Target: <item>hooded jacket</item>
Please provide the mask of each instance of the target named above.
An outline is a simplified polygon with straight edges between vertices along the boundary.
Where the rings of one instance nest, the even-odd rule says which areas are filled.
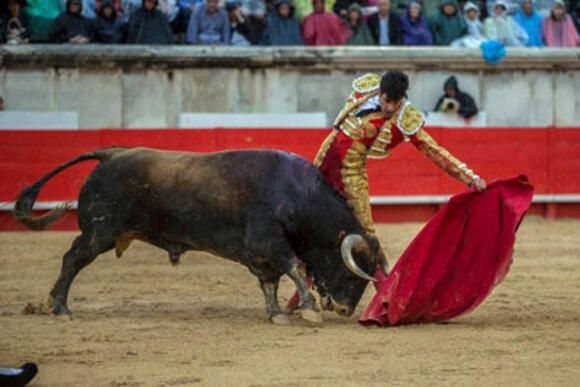
[[[302,37],[300,23],[294,15],[294,9],[291,4],[290,0],[280,0],[276,5],[276,11],[267,16],[265,28],[262,37],[261,44],[268,46],[272,45],[279,46],[299,46],[304,45],[304,41]],[[279,12],[279,8],[282,4],[286,4],[290,6],[291,11],[288,17],[282,17]]]
[[[110,0],[103,0],[99,9],[96,20],[95,19],[94,41],[98,43],[113,44],[121,43],[123,39],[123,35],[122,22],[118,17],[114,2]],[[105,16],[103,10],[108,7],[112,8],[112,15],[108,18]]]
[[[536,10],[535,5],[533,0],[532,1],[533,7],[531,15],[526,15],[522,8],[513,18],[516,23],[525,30],[528,36],[528,40],[525,45],[529,47],[539,47],[544,46],[544,43],[542,35],[542,17]]]
[[[429,24],[435,45],[447,46],[454,40],[462,37],[467,34],[467,25],[460,11],[457,0],[443,0],[439,9],[440,10],[435,11],[430,19]],[[443,12],[443,8],[451,3],[455,8],[455,13],[452,15],[447,15]]]
[[[373,37],[366,23],[363,18],[362,13],[361,6],[357,3],[353,3],[348,7],[347,20],[348,24],[351,30],[352,34],[347,40],[347,45],[353,46],[355,45],[362,46],[375,45]],[[359,13],[359,19],[356,25],[352,25],[349,20],[349,14],[354,11]]]
[[[143,0],[141,7],[132,13],[129,19],[127,42],[131,44],[171,44],[173,41],[173,34],[170,27],[169,22],[165,14],[157,9],[157,0],[154,10],[147,10],[144,5],[145,0]]]
[[[320,46],[339,46],[346,45],[346,39],[351,36],[351,32],[345,22],[332,12],[322,11],[324,12],[313,12],[304,18],[303,25],[303,37],[307,45]]]
[[[443,102],[446,98],[450,98],[446,93],[446,89],[452,88],[456,90],[456,94],[455,98],[459,103],[459,107],[458,114],[464,118],[468,119],[472,117],[478,113],[478,109],[474,100],[469,94],[460,91],[457,80],[455,76],[451,76],[445,81],[444,86],[444,95],[440,97],[435,107],[434,111],[439,111],[440,108]]]
[[[417,1],[411,1],[407,7],[406,13],[401,18],[403,37],[403,41],[404,45],[413,45],[417,46],[424,45],[433,45],[433,39],[427,21],[423,16],[422,9],[417,20],[411,20],[410,13],[410,8],[413,3],[421,4]]]
[[[66,10],[59,16],[55,19],[54,24],[52,38],[53,41],[59,43],[67,43],[70,39],[79,35],[88,38],[91,42],[93,39],[93,31],[91,21],[82,15],[82,2],[78,2],[80,5],[80,11],[77,13],[70,12],[70,7],[74,0],[67,0],[66,5]]]

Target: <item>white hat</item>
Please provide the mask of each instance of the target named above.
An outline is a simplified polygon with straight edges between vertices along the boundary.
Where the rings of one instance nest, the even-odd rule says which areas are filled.
[[[509,8],[507,2],[503,0],[496,0],[493,6],[494,6],[494,8],[498,6],[503,6],[506,11]]]
[[[468,1],[464,6],[464,12],[467,12],[471,10],[476,10],[478,13],[479,11],[479,7],[478,9],[477,5],[470,1]]]

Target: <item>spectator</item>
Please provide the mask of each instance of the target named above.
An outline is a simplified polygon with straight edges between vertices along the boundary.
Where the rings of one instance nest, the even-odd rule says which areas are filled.
[[[226,9],[229,15],[230,25],[230,41],[232,46],[244,46],[246,47],[251,45],[250,40],[252,33],[252,28],[248,20],[242,15],[240,3],[236,1],[228,1],[226,4]]]
[[[434,12],[430,19],[429,23],[435,45],[445,46],[450,45],[452,41],[460,38],[467,34],[467,25],[462,15],[460,14],[457,0],[443,0],[440,8]]]
[[[4,15],[1,26],[2,26],[2,33],[0,34],[2,37],[2,41],[9,44],[24,44],[29,42],[30,33],[29,29],[27,16],[21,12],[21,9],[26,6],[26,0],[7,0],[6,5],[7,9]]]
[[[129,21],[127,42],[131,44],[171,44],[173,41],[173,35],[166,15],[157,9],[158,4],[158,0],[142,0],[142,6],[133,12],[130,16]]]
[[[109,0],[114,3],[114,7],[117,17],[122,17],[124,13],[123,11],[122,0]],[[97,10],[101,10],[102,8],[102,4],[103,0],[95,0],[95,9]]]
[[[27,0],[28,6],[23,9],[23,13],[28,17],[31,38],[31,41],[50,41],[51,35],[55,19],[59,16],[62,11],[59,0]]]
[[[304,18],[303,27],[303,36],[307,45],[320,46],[330,46],[345,45],[347,37],[351,35],[350,30],[343,20],[338,17],[334,12],[325,12],[325,5],[323,0],[312,0],[313,12]]]
[[[83,5],[81,0],[67,0],[66,7],[66,11],[61,14],[54,22],[53,41],[59,43],[85,44],[91,42],[93,33],[91,21],[82,14]]]
[[[82,2],[82,15],[87,18],[93,20],[91,19],[95,19],[96,15],[95,8],[96,7],[95,0],[81,0]],[[61,5],[61,9],[66,9],[67,0],[60,0]]]
[[[411,1],[405,14],[401,18],[403,37],[403,44],[415,46],[432,45],[433,43],[433,39],[428,26],[427,20],[423,17],[421,4],[417,1]]]
[[[457,47],[462,47],[479,48],[484,39],[483,38],[483,26],[479,19],[480,11],[478,6],[469,0],[464,7],[464,16],[468,29],[468,34],[452,42],[450,46]]]
[[[527,32],[528,39],[525,45],[529,47],[539,47],[544,46],[542,35],[542,17],[535,9],[534,0],[523,0],[522,8],[513,18],[516,23]]]
[[[382,46],[391,45],[401,45],[403,42],[403,38],[401,22],[398,16],[391,11],[391,4],[390,0],[378,0],[377,3],[378,12],[371,15],[367,22],[373,36],[375,43]]]
[[[267,46],[271,45],[282,46],[295,46],[304,45],[304,40],[302,39],[300,23],[293,14],[293,9],[289,0],[280,0],[277,4],[276,11],[268,16],[266,19],[266,24],[261,44]]]
[[[94,41],[98,43],[115,44],[121,43],[123,39],[123,27],[120,18],[118,17],[114,2],[111,0],[103,0],[100,5],[97,18],[95,22]]]
[[[218,0],[206,0],[205,4],[196,8],[192,14],[189,23],[186,36],[187,43],[193,44],[210,45],[230,45],[230,25],[228,13],[224,9],[218,8]]]
[[[362,13],[361,7],[358,3],[354,3],[349,6],[348,10],[347,17],[348,24],[351,30],[351,36],[347,40],[347,45],[352,46],[364,46],[375,45],[374,39],[366,23],[363,18]]]
[[[474,100],[469,94],[460,91],[456,77],[451,75],[444,83],[444,89],[445,93],[438,101],[434,110],[449,113],[456,113],[465,119],[469,119],[477,114],[478,110]]]
[[[492,15],[484,20],[484,35],[485,39],[498,41],[508,46],[523,46],[528,40],[527,35],[523,29],[512,18],[507,15],[507,3],[503,0],[496,0],[494,6]]]
[[[580,45],[580,38],[570,15],[566,15],[565,4],[563,0],[554,0],[554,2],[550,15],[544,18],[542,24],[542,31],[546,46],[553,47],[575,47]]]
[[[312,0],[294,0],[293,2],[295,9],[295,16],[302,22],[306,16],[310,14],[314,11],[313,6]],[[325,9],[332,10],[336,0],[324,0]]]

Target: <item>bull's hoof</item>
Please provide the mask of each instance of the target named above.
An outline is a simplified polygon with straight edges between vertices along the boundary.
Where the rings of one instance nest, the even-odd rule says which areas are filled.
[[[57,300],[54,300],[52,304],[52,310],[54,315],[58,316],[63,315],[67,315],[71,317],[72,319],[72,313],[68,307]]]
[[[322,321],[322,317],[321,313],[311,309],[302,309],[300,313],[301,313],[302,320],[303,319],[309,322],[318,324],[323,322]]]
[[[289,326],[292,325],[291,321],[288,315],[283,313],[274,316],[270,316],[270,321],[275,325],[285,326]]]

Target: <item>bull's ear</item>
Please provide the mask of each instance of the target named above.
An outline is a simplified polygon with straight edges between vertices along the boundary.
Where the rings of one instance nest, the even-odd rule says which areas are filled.
[[[345,230],[341,230],[338,234],[337,239],[337,243],[339,246],[342,242],[344,238],[347,234]]]

